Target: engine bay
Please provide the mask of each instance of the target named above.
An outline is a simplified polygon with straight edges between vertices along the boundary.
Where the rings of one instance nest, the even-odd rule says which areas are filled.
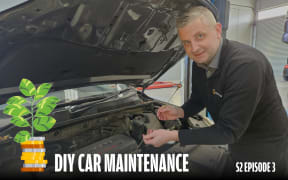
[[[202,145],[190,145],[182,146],[177,142],[169,142],[157,148],[150,145],[147,145],[143,142],[142,135],[147,133],[147,129],[162,129],[177,130],[184,128],[180,120],[170,121],[159,121],[156,114],[158,108],[163,104],[155,100],[151,100],[141,97],[142,101],[136,98],[132,103],[129,100],[128,106],[123,106],[123,98],[119,106],[115,105],[112,109],[99,112],[99,107],[86,109],[83,111],[78,111],[68,118],[67,114],[68,110],[65,110],[66,106],[52,115],[58,120],[58,126],[43,134],[36,134],[36,136],[45,135],[45,143],[46,153],[45,157],[49,163],[43,175],[61,175],[61,173],[55,173],[55,154],[74,154],[78,156],[80,154],[100,154],[101,156],[109,154],[152,154],[165,155],[174,154],[189,154],[189,174],[203,176],[207,175],[207,171],[211,171],[210,173],[221,176],[227,157],[225,147],[220,146]],[[0,167],[3,167],[2,172],[11,173],[15,167],[15,163],[20,168],[23,162],[18,158],[21,154],[20,146],[16,146],[12,141],[5,141],[0,143],[6,146],[1,151],[5,151],[9,150],[13,157],[1,157]],[[202,116],[197,115],[188,119],[187,128],[201,128],[209,125]],[[13,162],[8,165],[7,162]]]
[[[90,144],[113,136],[122,134],[132,138],[139,147],[139,148],[143,146],[142,138],[142,134],[146,134],[147,129],[168,129],[172,130],[176,129],[180,129],[181,125],[181,121],[159,121],[156,116],[156,111],[158,107],[151,102],[137,107],[124,110],[120,110],[117,112],[104,114],[99,117],[91,117],[87,115],[88,119],[84,121],[59,128],[57,128],[52,131],[48,132],[45,136],[47,140],[47,148],[51,142],[54,146],[58,146],[58,148],[50,148],[54,151],[51,153],[66,152],[71,152],[83,147],[90,145]],[[137,152],[141,152],[142,150],[138,148]]]
[[[170,142],[158,148],[143,143],[142,134],[146,134],[147,129],[161,129],[178,130],[182,128],[181,120],[171,121],[159,121],[156,115],[157,110],[160,106],[160,104],[150,101],[136,107],[124,109],[117,112],[107,114],[100,117],[90,119],[80,123],[76,123],[66,128],[57,129],[45,135],[47,139],[45,146],[48,150],[46,154],[48,161],[52,164],[54,164],[54,154],[59,153],[72,153],[77,155],[85,153],[86,154],[99,154],[102,156],[106,154],[189,154],[189,168],[191,173],[195,175],[203,175],[207,170],[216,175],[220,175],[224,167],[226,159],[225,153],[226,149],[220,146],[196,145],[181,146],[178,142]],[[196,116],[189,119],[189,128],[199,128],[207,125],[200,116]],[[49,166],[46,172],[54,172],[54,166]]]

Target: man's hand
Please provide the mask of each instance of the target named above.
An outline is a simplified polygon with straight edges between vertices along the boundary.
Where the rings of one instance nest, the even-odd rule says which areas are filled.
[[[159,147],[168,142],[169,141],[179,141],[178,135],[178,131],[175,130],[173,131],[161,129],[155,130],[148,129],[147,131],[147,135],[144,135],[143,133],[143,140],[145,144],[149,144],[154,146],[155,147]]]
[[[182,108],[172,106],[168,105],[164,105],[160,107],[157,112],[157,117],[161,120],[175,120],[179,118],[183,118],[184,116],[184,112]]]

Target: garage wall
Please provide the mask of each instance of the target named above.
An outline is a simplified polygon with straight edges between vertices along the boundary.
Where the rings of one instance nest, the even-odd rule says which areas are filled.
[[[182,72],[182,68],[184,68],[184,59],[183,59],[177,63],[158,79],[158,81],[180,81],[182,77],[181,70]]]
[[[282,74],[283,68],[287,61],[288,53],[288,45],[282,42],[282,37],[284,30],[285,16],[278,17],[267,19],[256,21],[256,37],[255,44],[256,48],[263,52],[269,60],[272,65],[275,77],[277,81],[282,81]],[[280,7],[278,6],[288,5],[288,0],[257,0],[256,7],[256,11],[258,12],[264,9],[270,9],[274,7]]]
[[[257,1],[253,0],[229,0],[231,5],[241,6],[253,8],[255,7],[255,2]],[[270,1],[272,0],[268,0]]]
[[[182,83],[183,87],[179,89],[175,88],[168,88],[156,90],[146,90],[145,93],[151,97],[158,99],[162,101],[168,102],[179,106],[183,104],[184,102],[184,88],[185,90],[184,83],[185,63],[184,58],[181,60],[171,68],[156,81],[167,81],[177,83]]]
[[[270,8],[273,7],[275,7],[280,6],[284,4],[288,4],[288,0],[257,0],[256,3],[256,9],[257,11]]]
[[[242,1],[236,0],[230,0],[230,9],[229,20],[229,24],[227,32],[227,38],[231,40],[235,40],[252,46],[253,44],[253,24],[255,16],[254,9],[255,11],[255,0],[240,0]]]
[[[263,52],[265,55],[269,60],[273,68],[274,73],[276,80],[281,80],[282,78],[282,74],[283,68],[287,61],[286,62],[288,55],[288,45],[282,42],[282,36],[284,32],[284,26],[285,16],[281,16],[281,17],[263,20],[256,23],[256,48]]]

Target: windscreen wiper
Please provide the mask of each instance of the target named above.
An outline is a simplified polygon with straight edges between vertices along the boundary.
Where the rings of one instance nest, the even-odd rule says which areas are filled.
[[[68,102],[57,105],[57,107],[69,107],[68,109],[70,113],[76,113],[80,111],[85,111],[89,109],[95,105],[100,103],[105,102],[114,98],[115,98],[121,94],[126,92],[130,90],[132,88],[126,88],[126,89],[116,92],[118,93],[113,93],[111,96],[111,93],[109,93],[102,95],[91,96],[88,98],[83,99],[79,100],[71,101],[73,102]]]

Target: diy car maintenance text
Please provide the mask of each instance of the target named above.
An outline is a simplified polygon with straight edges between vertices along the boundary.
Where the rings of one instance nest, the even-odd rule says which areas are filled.
[[[79,169],[75,171],[84,172],[189,172],[188,165],[188,160],[189,154],[105,154],[101,156],[100,154],[81,154],[77,155],[73,154],[55,154],[55,172],[73,172],[76,164]]]

